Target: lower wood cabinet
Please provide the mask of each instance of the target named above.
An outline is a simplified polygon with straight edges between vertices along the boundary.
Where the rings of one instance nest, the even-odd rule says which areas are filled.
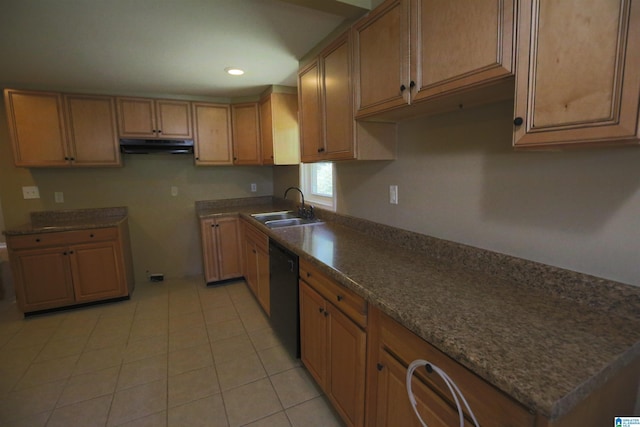
[[[524,427],[535,425],[535,416],[526,408],[438,350],[388,316],[373,308],[370,312],[370,338],[367,386],[368,387],[367,426],[420,426],[407,397],[405,378],[408,365],[416,359],[424,359],[444,370],[455,382],[465,397],[480,425],[509,427],[514,426]],[[436,373],[428,374],[425,369],[417,369],[412,380],[412,388],[416,397],[418,410],[425,422],[431,427],[447,427],[459,424],[457,409],[449,390],[444,382]],[[474,425],[465,412],[466,425]]]
[[[245,262],[245,269],[244,273],[245,279],[249,287],[267,315],[270,315],[270,289],[269,266],[269,252],[268,239],[267,235],[262,232],[248,222],[243,220],[243,251]]]
[[[366,324],[366,302],[356,295],[327,278],[301,259],[300,266],[300,313],[301,359],[305,366],[324,391],[343,420],[349,426],[364,426],[366,351],[366,333],[363,328]],[[353,318],[346,314],[358,306],[357,315]],[[342,311],[343,306],[348,310]]]
[[[207,283],[230,279],[243,276],[240,239],[240,223],[237,216],[227,216],[201,220],[201,233],[203,253],[203,259],[205,278]]]
[[[127,227],[122,226],[88,230],[34,234],[6,237],[14,279],[17,302],[20,309],[25,313],[108,299],[128,296],[133,287],[133,277]]]

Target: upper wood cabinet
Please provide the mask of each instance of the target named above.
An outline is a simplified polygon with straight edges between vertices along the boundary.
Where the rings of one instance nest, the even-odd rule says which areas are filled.
[[[555,2],[536,0],[523,0],[520,7],[517,81],[516,85],[514,146],[524,148],[621,143],[637,144],[639,139],[640,61],[640,3],[626,0],[614,1],[578,0]]]
[[[284,93],[272,92],[262,98],[259,104],[261,133],[262,159],[262,164],[291,165],[300,163],[300,151],[298,121],[298,102],[296,93]]]
[[[257,102],[236,104],[231,105],[232,117],[232,129],[234,164],[243,165],[262,165],[262,154],[260,134],[260,130],[259,107]]]
[[[350,32],[345,32],[319,54],[316,60],[301,69],[299,73],[299,94],[301,137],[301,157],[303,162],[355,159],[360,160],[390,160],[395,158],[396,138],[396,126],[391,123],[371,122],[355,123],[353,111],[353,101]]]
[[[231,134],[231,110],[228,104],[195,103],[192,104],[194,135],[195,165],[233,165],[233,150]]]
[[[131,138],[141,138],[192,139],[192,132],[190,106],[189,101],[163,100],[140,98],[133,98],[117,97],[118,109],[118,125],[120,137]]]
[[[460,95],[472,88],[489,85],[513,76],[514,16],[514,0],[458,0],[445,2],[434,0],[388,0],[353,26],[355,59],[356,117],[360,118],[375,115],[422,101],[430,100],[453,94],[459,94],[452,102],[423,106],[424,111],[436,111],[457,108],[459,104],[473,105],[512,96],[512,83],[507,85],[506,89],[483,92],[482,96]],[[390,117],[400,117],[413,113],[405,112]]]
[[[115,98],[107,96],[75,95],[64,95],[69,141],[69,155],[74,166],[120,166],[120,153],[117,132]]]
[[[121,166],[115,122],[115,104],[113,98],[108,96],[76,95],[46,92],[24,91],[8,89],[4,92],[8,123],[14,154],[15,166],[34,167],[105,166]]]

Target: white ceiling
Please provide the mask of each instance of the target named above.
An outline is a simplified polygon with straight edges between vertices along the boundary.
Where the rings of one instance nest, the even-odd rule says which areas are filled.
[[[311,1],[281,0],[0,0],[0,86],[80,92],[216,97],[223,98],[258,95],[270,84],[295,86],[299,59],[343,22],[345,17],[336,12],[300,6]],[[228,76],[223,69],[230,66],[241,67],[247,71],[243,77]],[[336,0],[318,0],[327,3]]]

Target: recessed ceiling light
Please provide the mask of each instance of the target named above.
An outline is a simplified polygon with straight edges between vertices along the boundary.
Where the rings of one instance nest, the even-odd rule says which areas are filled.
[[[239,76],[244,74],[244,70],[238,68],[232,67],[229,67],[225,68],[225,70],[228,74],[236,76]]]

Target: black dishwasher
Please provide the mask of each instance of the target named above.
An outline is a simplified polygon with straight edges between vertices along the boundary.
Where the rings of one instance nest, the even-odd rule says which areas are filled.
[[[269,239],[270,291],[270,323],[277,336],[292,357],[300,358],[299,306],[298,293],[298,256],[271,239]]]

